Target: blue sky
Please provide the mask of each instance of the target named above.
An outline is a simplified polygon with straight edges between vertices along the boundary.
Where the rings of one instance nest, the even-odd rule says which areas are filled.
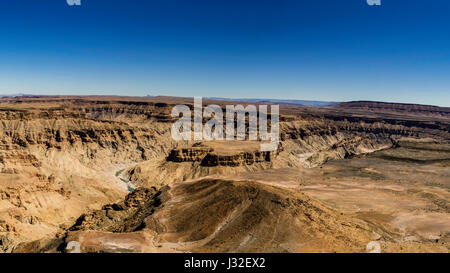
[[[450,106],[450,0],[382,0],[382,6],[368,6],[365,0],[318,0],[298,1],[230,0],[190,1],[160,0],[83,0],[80,7],[68,6],[65,0],[0,0],[0,93],[65,94],[159,95],[322,100],[330,101],[373,100],[416,103]]]

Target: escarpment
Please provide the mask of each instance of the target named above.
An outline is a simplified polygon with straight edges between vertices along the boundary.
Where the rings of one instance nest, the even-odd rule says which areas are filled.
[[[426,105],[411,104],[395,103],[391,103],[368,101],[360,101],[358,102],[351,102],[341,103],[335,106],[336,108],[345,109],[360,110],[368,112],[389,113],[396,113],[412,115],[417,116],[433,117],[444,118],[449,119],[450,113],[450,107],[442,107]]]
[[[156,104],[144,105],[137,103],[116,103],[77,99],[62,99],[50,97],[44,100],[33,99],[17,100],[0,103],[0,221],[2,225],[0,236],[4,235],[8,237],[0,247],[0,251],[10,251],[18,242],[34,240],[56,234],[62,226],[70,222],[88,209],[98,208],[125,196],[128,191],[126,184],[113,175],[120,168],[153,158],[165,156],[175,144],[170,137],[170,124],[158,119],[167,119],[167,109]],[[29,221],[19,219],[34,219]]]
[[[212,167],[213,166],[228,166],[232,167],[246,165],[251,165],[257,163],[267,162],[271,162],[273,157],[273,152],[267,151],[257,151],[252,153],[250,152],[243,152],[238,154],[232,155],[222,155],[215,153],[208,153],[203,159],[201,163],[202,166]]]
[[[139,156],[144,159],[152,157],[151,152],[158,152],[158,139],[162,136],[154,130],[146,128],[133,127],[125,124],[115,124],[111,122],[85,120],[63,119],[40,119],[31,121],[13,120],[2,121],[2,135],[1,142],[4,144],[18,145],[21,149],[33,148],[33,146],[39,146],[48,149],[65,150],[74,148],[85,148],[92,158],[95,156],[91,154],[101,150],[119,151],[129,149],[130,146],[137,150],[143,151]],[[136,157],[136,154],[129,153],[128,156]]]
[[[200,166],[207,167],[212,167],[223,166],[234,167],[246,165],[251,165],[264,162],[271,162],[276,155],[276,152],[268,151],[260,151],[258,150],[239,152],[232,154],[219,150],[221,149],[216,150],[210,147],[206,147],[194,146],[196,147],[173,149],[167,158],[167,161],[174,162],[200,162]]]
[[[182,148],[174,149],[172,150],[167,158],[167,161],[176,162],[200,162],[204,159],[207,154],[213,151],[213,149],[212,148],[204,147],[193,147],[189,148]]]
[[[320,165],[330,160],[346,158],[353,155],[364,154],[393,147],[398,140],[403,138],[428,139],[433,139],[436,141],[446,143],[450,142],[450,124],[444,121],[423,121],[419,120],[413,121],[408,120],[408,118],[395,120],[391,118],[384,120],[377,118],[342,116],[334,115],[323,115],[321,119],[309,117],[303,120],[299,120],[286,122],[280,124],[280,137],[284,148],[292,153],[300,156],[302,161],[308,161],[307,167]]]

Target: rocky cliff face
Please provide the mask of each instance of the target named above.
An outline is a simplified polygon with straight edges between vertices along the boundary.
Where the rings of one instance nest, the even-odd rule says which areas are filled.
[[[32,172],[34,170],[36,174],[41,166],[42,166],[42,162],[35,156],[26,152],[26,151],[19,149],[16,145],[16,148],[8,147],[4,150],[0,150],[0,172],[7,174],[17,174],[26,169]]]
[[[204,167],[212,167],[223,166],[234,167],[246,165],[251,165],[264,162],[271,162],[276,153],[274,152],[265,152],[257,151],[241,152],[234,154],[221,154],[220,151],[216,151],[212,148],[206,147],[196,147],[175,149],[171,151],[166,161],[175,162],[200,162],[200,165]]]
[[[223,155],[215,153],[209,153],[202,159],[201,166],[211,167],[220,166],[224,166],[233,167],[245,165],[251,165],[264,162],[271,162],[273,159],[273,152],[269,152],[265,151],[265,152],[256,151],[254,152],[243,152],[238,154],[232,155]]]
[[[380,102],[370,101],[356,101],[354,102],[349,102],[341,103],[335,106],[335,108],[342,109],[351,109],[352,111],[359,110],[365,111],[370,113],[371,112],[399,114],[404,114],[416,116],[427,117],[433,117],[449,119],[450,113],[450,107],[442,107],[426,105],[411,104],[391,103]]]
[[[69,229],[70,231],[89,230],[95,230],[113,232],[130,232],[142,229],[144,219],[153,213],[161,205],[162,201],[168,198],[166,192],[168,188],[163,188],[159,191],[154,188],[140,188],[126,196],[122,202],[114,204],[105,205],[101,210],[97,210],[83,215],[77,219],[76,223]]]
[[[126,103],[90,100],[48,98],[48,100],[16,100],[5,103],[0,102],[0,233],[4,237],[0,250],[8,251],[17,241],[37,239],[57,233],[61,225],[72,222],[74,218],[90,208],[95,208],[123,197],[127,192],[127,186],[113,175],[122,166],[166,155],[174,145],[168,136],[170,125],[165,122],[167,118],[166,109],[157,104],[145,105],[138,103]]]
[[[207,154],[213,151],[213,149],[212,148],[204,147],[190,147],[188,148],[180,148],[174,149],[172,150],[167,158],[167,161],[174,162],[199,162],[203,161],[203,160]]]
[[[390,117],[383,119],[380,117],[357,117],[334,113],[332,114],[319,115],[316,117],[306,117],[302,120],[297,120],[281,123],[281,138],[284,149],[296,154],[310,158],[309,162],[314,166],[322,164],[329,160],[346,158],[355,155],[368,153],[392,147],[400,139],[406,137],[421,139],[432,139],[446,143],[450,142],[450,123],[440,120],[411,120],[407,117],[394,119]]]

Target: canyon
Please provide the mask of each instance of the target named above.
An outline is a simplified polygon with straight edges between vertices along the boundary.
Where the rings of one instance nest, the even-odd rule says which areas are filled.
[[[176,97],[38,96],[20,96],[13,98],[0,98],[0,252],[65,252],[68,242],[79,242],[83,252],[366,252],[367,243],[374,241],[380,243],[383,252],[448,252],[450,239],[450,109],[441,107],[373,102],[350,102],[321,107],[280,105],[280,143],[276,151],[260,151],[260,141],[174,141],[171,136],[171,126],[178,119],[171,116],[171,109],[177,104],[193,105],[193,99]],[[217,100],[204,100],[223,107],[234,102]],[[244,106],[251,102],[235,102]]]

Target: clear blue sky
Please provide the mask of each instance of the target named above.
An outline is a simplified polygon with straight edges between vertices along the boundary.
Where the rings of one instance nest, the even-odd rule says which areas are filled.
[[[238,98],[270,98],[338,101],[359,100],[374,100],[417,103],[450,106],[450,0],[383,0],[380,7],[366,5],[366,0],[309,0],[305,1],[285,0],[272,1],[218,0],[201,1],[189,0],[148,0],[82,0],[82,7],[69,7],[64,0],[0,0],[0,93],[66,94],[163,95],[186,96],[216,96]]]

